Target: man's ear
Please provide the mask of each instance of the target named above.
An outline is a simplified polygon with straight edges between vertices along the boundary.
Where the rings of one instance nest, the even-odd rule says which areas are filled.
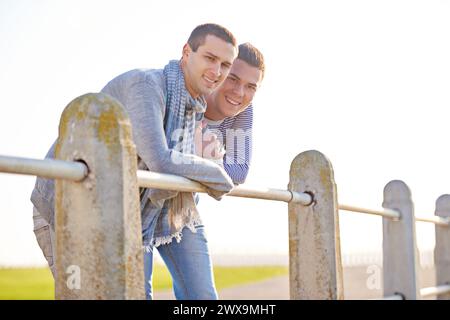
[[[192,50],[189,44],[187,43],[183,46],[182,55],[184,59],[188,58],[189,54],[193,51]]]

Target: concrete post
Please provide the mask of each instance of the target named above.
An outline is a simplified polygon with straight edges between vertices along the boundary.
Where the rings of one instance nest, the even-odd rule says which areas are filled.
[[[434,253],[434,260],[436,271],[436,286],[450,284],[450,227],[448,226],[435,225],[435,239],[436,241]],[[436,202],[436,209],[435,214],[436,216],[450,218],[450,195],[446,194],[439,197]],[[450,293],[437,295],[437,299],[442,300],[446,300],[450,299]]]
[[[291,164],[289,190],[300,192],[307,192],[313,195],[314,201],[312,205],[306,206],[299,204],[289,203],[289,255],[290,299],[343,299],[343,278],[340,247],[337,193],[332,166],[329,160],[321,153],[313,150],[304,152],[298,155]]]
[[[56,299],[145,299],[144,288],[143,256],[137,179],[136,175],[137,165],[135,145],[132,140],[131,124],[123,108],[118,101],[105,94],[87,94],[73,100],[66,108],[62,115],[59,130],[59,137],[55,152],[57,160],[80,160],[86,163],[89,169],[89,176],[79,183],[65,180],[56,180],[55,210],[56,216]]]
[[[408,187],[403,181],[396,180],[388,183],[384,189],[384,196],[383,207],[399,211],[402,217],[397,221],[383,217],[383,272],[384,296],[391,296],[397,294],[401,294],[406,300],[414,300],[420,297],[417,276],[418,264],[418,250],[416,244],[415,224],[414,209],[410,191]]]

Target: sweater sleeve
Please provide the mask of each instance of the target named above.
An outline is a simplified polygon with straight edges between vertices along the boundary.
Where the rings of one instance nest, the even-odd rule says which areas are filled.
[[[252,153],[252,135],[253,113],[253,108],[251,104],[249,107],[235,117],[234,121],[230,129],[226,129],[226,148],[227,152],[224,157],[224,168],[235,184],[241,184],[245,182],[249,170]]]
[[[133,137],[137,150],[138,155],[144,162],[150,171],[171,174],[185,177],[198,182],[206,187],[210,195],[217,199],[230,191],[233,187],[232,181],[221,167],[212,162],[192,154],[185,154],[168,148],[164,128],[165,94],[160,84],[148,77],[144,77],[128,86],[121,99],[127,110],[132,125]],[[106,87],[103,92],[114,94],[114,90],[110,90]]]

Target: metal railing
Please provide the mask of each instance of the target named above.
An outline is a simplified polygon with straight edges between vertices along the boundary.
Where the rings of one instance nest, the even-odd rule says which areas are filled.
[[[427,297],[440,295],[450,293],[450,285],[442,285],[440,286],[428,287],[420,289],[420,295],[423,297]]]
[[[157,173],[148,171],[138,170],[137,173],[139,187],[142,187],[189,192],[194,192],[207,193],[206,188],[199,183],[193,181],[185,178],[174,175]],[[227,196],[261,199],[286,202],[298,203],[306,206],[312,203],[312,198],[310,194],[306,193],[292,192],[294,191],[269,188],[252,187],[243,185],[239,185],[226,195]]]
[[[74,181],[82,181],[88,174],[88,167],[82,162],[47,159],[42,160],[36,159],[6,156],[0,156],[0,172],[7,173],[37,176],[54,179],[64,179]],[[192,192],[207,193],[206,188],[201,184],[180,176],[159,173],[141,170],[137,170],[138,185],[141,187],[153,188],[167,190],[175,190],[185,192]],[[227,196],[251,198],[287,202],[298,203],[304,205],[309,205],[312,201],[311,195],[307,193],[302,193],[279,189],[254,187],[241,185],[234,188]]]
[[[376,215],[395,220],[399,220],[401,216],[399,212],[395,210],[391,209],[385,209],[381,210],[371,209],[343,204],[339,204],[339,209],[341,210],[360,213],[374,215]],[[416,215],[415,218],[416,222],[426,222],[431,223],[442,226],[450,226],[450,219],[442,217],[425,217]]]
[[[420,296],[423,298],[433,297],[435,296],[442,295],[450,293],[450,285],[440,285],[442,286],[438,286],[428,287],[420,289]],[[404,300],[404,296],[400,294],[393,294],[395,295],[386,296],[379,299],[370,299],[373,300]]]
[[[342,204],[339,204],[339,209],[341,210],[360,213],[375,215],[393,219],[395,220],[399,220],[400,218],[400,214],[398,211],[390,209],[379,210],[360,207]]]
[[[51,179],[65,179],[73,181],[81,181],[88,175],[88,169],[84,163],[80,162],[56,160],[54,159],[43,159],[45,160],[7,156],[0,156],[0,172],[18,174],[38,176]]]

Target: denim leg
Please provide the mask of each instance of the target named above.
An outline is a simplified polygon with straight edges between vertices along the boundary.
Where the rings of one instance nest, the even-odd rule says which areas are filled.
[[[201,225],[196,227],[196,234],[186,227],[184,228],[182,238],[179,244],[175,239],[169,244],[158,246],[158,250],[172,276],[175,296],[177,300],[215,300],[219,298],[215,287],[211,260],[207,243],[204,227],[205,226]]]
[[[152,283],[153,261],[153,247],[150,247],[148,253],[146,249],[144,252],[144,267],[145,285],[145,289],[146,299],[148,300],[152,300],[153,298]]]

